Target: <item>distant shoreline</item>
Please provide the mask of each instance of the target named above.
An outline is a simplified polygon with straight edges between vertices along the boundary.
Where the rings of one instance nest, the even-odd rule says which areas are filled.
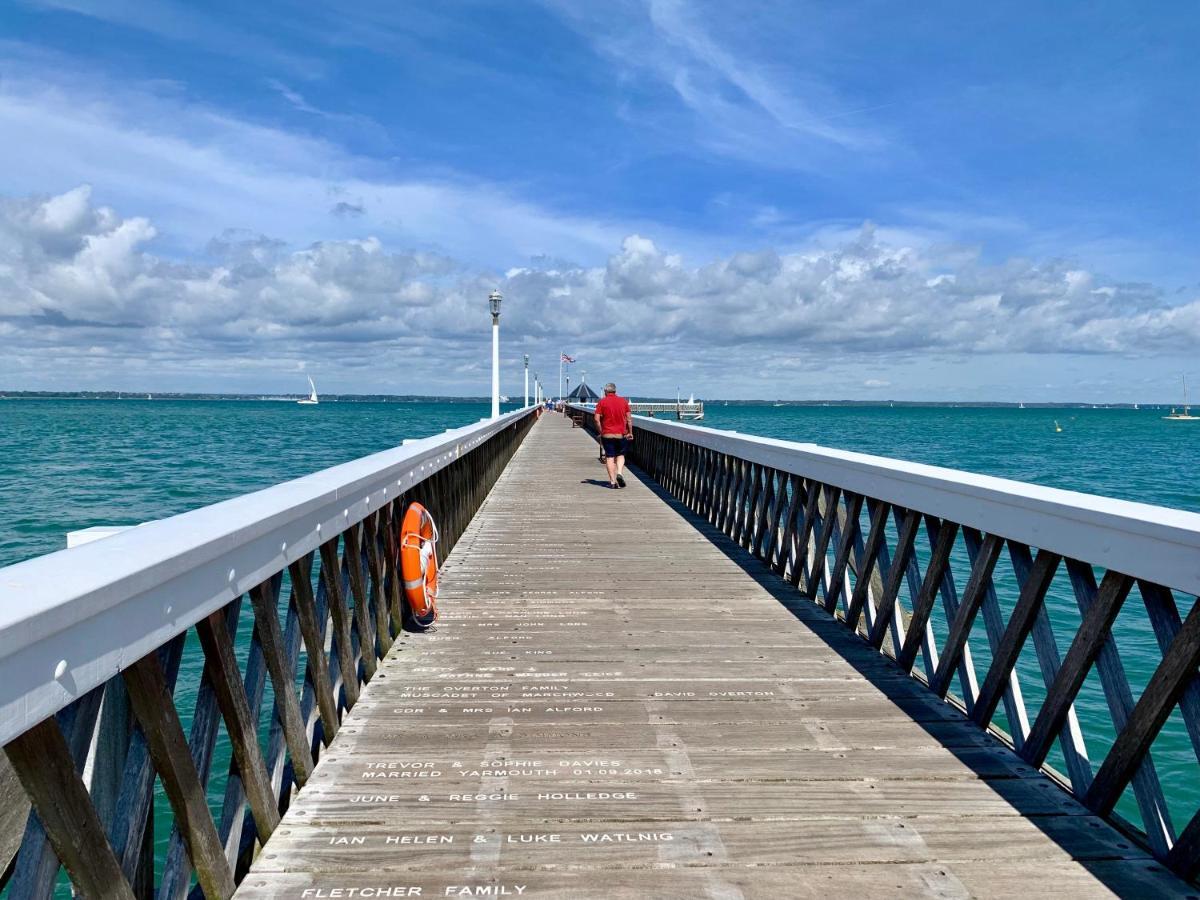
[[[701,401],[710,406],[751,407],[854,407],[1003,408],[1019,409],[1022,404],[1018,401],[944,401],[819,399],[813,400],[730,400],[705,398]],[[146,392],[123,391],[0,391],[0,399],[67,400],[101,400],[146,402]],[[415,402],[452,404],[465,403],[489,403],[489,397],[373,394],[322,394],[321,402],[357,402],[394,403]],[[264,394],[151,392],[152,400],[176,400],[266,402],[292,402],[304,398],[308,394]],[[1134,409],[1135,403],[1115,403],[1099,404],[1071,401],[1023,402],[1024,409]],[[1177,403],[1150,402],[1137,404],[1141,409],[1168,409]],[[674,403],[674,397],[661,398],[636,396],[629,398],[644,402]]]

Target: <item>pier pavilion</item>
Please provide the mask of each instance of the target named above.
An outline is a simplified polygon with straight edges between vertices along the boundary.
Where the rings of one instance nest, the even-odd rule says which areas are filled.
[[[8,757],[5,847],[7,896],[48,896],[67,879],[86,897],[618,897],[814,897],[1197,896],[1200,816],[1169,801],[1154,763],[1165,728],[1186,752],[1193,783],[1200,740],[1199,516],[822,448],[638,419],[628,489],[608,490],[589,436],[561,416],[524,410],[0,571],[0,736]],[[441,621],[427,633],[404,632],[395,550],[400,514],[414,499],[432,509],[442,531]],[[1126,676],[1113,623],[1124,608],[1161,647],[1162,663],[1138,684]],[[1110,734],[1085,730],[1074,704],[1090,689],[1108,705]],[[203,658],[203,676],[182,724],[179,675],[185,654]],[[1046,599],[1064,584],[1077,608],[1074,621]],[[252,632],[248,655],[234,652],[238,630]]]

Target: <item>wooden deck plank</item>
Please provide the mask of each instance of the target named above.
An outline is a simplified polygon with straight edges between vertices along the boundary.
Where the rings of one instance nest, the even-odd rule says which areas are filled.
[[[698,822],[683,820],[658,822],[653,829],[631,830],[625,822],[529,824],[515,830],[496,828],[484,833],[487,844],[498,845],[506,869],[549,869],[563,865],[563,855],[569,855],[569,868],[606,868],[618,854],[623,864],[633,867],[653,867],[669,859],[673,851],[696,857],[698,849],[749,866],[906,862],[963,862],[1017,858],[1029,861],[1085,859],[1133,859],[1150,862],[1147,854],[1104,827],[1102,820],[1091,818],[1082,823],[1057,817],[1012,817],[1002,820],[965,819],[953,816],[930,816],[906,819],[797,819],[784,828],[773,822]],[[258,871],[286,872],[308,864],[325,872],[352,873],[371,866],[393,873],[440,865],[449,868],[470,866],[476,831],[472,826],[454,825],[432,833],[410,826],[359,824],[348,830],[331,826],[295,830],[274,843]]]
[[[534,427],[443,567],[442,617],[435,631],[399,638],[239,889],[243,897],[341,898],[399,896],[578,897],[946,897],[1036,895],[1052,888],[1056,896],[1152,895],[1185,889],[1136,845],[842,627],[718,531],[630,473],[625,491],[603,489],[592,443],[560,417],[548,416]]]
[[[668,862],[654,869],[609,864],[601,873],[593,869],[544,871],[515,870],[482,864],[474,858],[471,866],[439,871],[435,864],[420,872],[290,873],[251,872],[238,895],[256,900],[299,898],[306,900],[339,900],[388,897],[489,897],[567,900],[679,900],[683,898],[741,898],[745,900],[829,900],[834,897],[870,897],[874,900],[910,900],[915,897],[963,900],[970,898],[1047,897],[1086,900],[1107,897],[1174,897],[1180,886],[1159,867],[1127,860],[1046,862],[999,865],[993,860],[949,864],[903,862],[766,866],[686,866]]]

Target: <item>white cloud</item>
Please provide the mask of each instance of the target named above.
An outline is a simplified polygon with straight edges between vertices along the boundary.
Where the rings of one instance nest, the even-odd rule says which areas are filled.
[[[1200,298],[1174,307],[1147,285],[1116,283],[1063,262],[1014,260],[993,267],[952,252],[887,244],[869,226],[838,246],[781,254],[771,250],[731,255],[694,267],[643,235],[628,235],[603,266],[533,265],[512,268],[499,280],[441,254],[395,250],[377,237],[322,241],[297,250],[280,240],[231,231],[211,240],[206,261],[180,261],[153,252],[156,224],[94,203],[86,186],[58,194],[0,200],[0,344],[11,367],[6,388],[52,383],[76,387],[132,370],[172,377],[176,386],[200,389],[233,375],[258,383],[248,389],[271,389],[301,364],[343,374],[355,390],[442,391],[478,389],[486,363],[484,297],[495,284],[506,294],[503,325],[512,352],[561,347],[624,372],[642,383],[682,380],[719,384],[737,358],[738,378],[751,385],[836,368],[896,366],[940,355],[973,358],[1003,354],[1144,354],[1187,350],[1200,341]],[[888,379],[858,376],[857,382],[870,389],[890,386]]]
[[[0,170],[5,174],[5,190],[18,195],[63,190],[86,181],[108,202],[145,211],[179,252],[201,248],[210,236],[231,227],[269,234],[295,244],[374,233],[394,244],[433,250],[499,267],[530,256],[550,256],[585,261],[602,259],[627,233],[626,226],[555,210],[524,200],[505,186],[440,171],[417,170],[355,156],[329,141],[236,118],[189,100],[175,88],[115,83],[93,73],[54,73],[41,58],[34,66],[14,69],[35,74],[5,78],[0,84],[0,132],[20,139],[0,141]]]
[[[717,155],[746,160],[771,168],[817,169],[829,161],[831,153],[881,151],[888,143],[877,130],[850,124],[850,118],[868,110],[851,110],[824,80],[805,68],[805,60],[793,53],[772,63],[764,46],[741,47],[730,37],[744,11],[728,4],[709,9],[675,0],[628,0],[603,6],[574,0],[542,0],[592,44],[598,54],[615,68],[622,82],[645,80],[670,91],[685,112],[694,145]],[[661,128],[677,150],[679,118],[665,115],[661,103],[651,103],[643,122],[647,129]],[[636,97],[625,97],[624,115],[637,119],[639,105]]]

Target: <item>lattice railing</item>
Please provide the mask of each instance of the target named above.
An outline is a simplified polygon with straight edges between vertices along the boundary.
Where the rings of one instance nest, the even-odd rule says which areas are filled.
[[[1142,838],[1158,859],[1189,879],[1200,869],[1200,681],[1200,602],[1200,515],[818,447],[638,418],[630,458],[687,507],[760,560],[935,693],[958,704],[972,721],[1001,735],[1030,764],[1044,768],[1089,809],[1110,816]]]
[[[86,897],[229,897],[314,766],[400,631],[405,609],[397,556],[400,520],[410,502],[428,506],[440,528],[439,557],[449,552],[534,420],[533,411],[523,411],[436,437],[80,547],[0,570],[0,732],[10,769],[0,774],[0,790],[7,792],[4,879],[7,897],[46,897],[69,886]],[[165,859],[156,866],[155,836],[169,841]]]

